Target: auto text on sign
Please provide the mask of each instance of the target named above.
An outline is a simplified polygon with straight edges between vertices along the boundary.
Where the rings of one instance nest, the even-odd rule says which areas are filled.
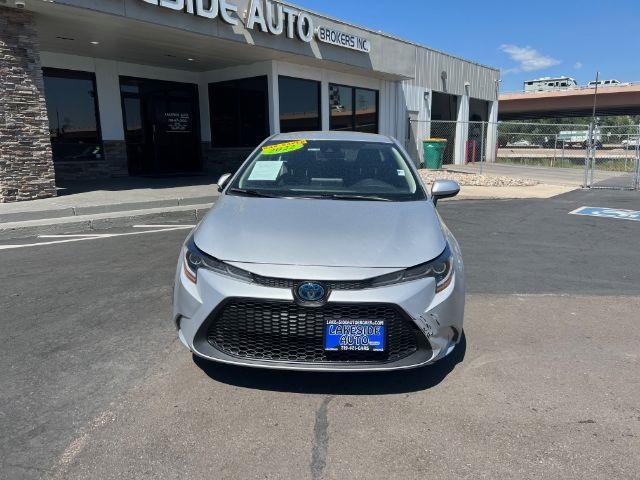
[[[323,43],[366,53],[371,53],[371,42],[365,38],[324,26],[315,27],[312,16],[307,12],[270,0],[250,0],[245,14],[240,14],[238,5],[227,0],[140,0],[145,3],[179,12],[185,12],[202,18],[213,19],[219,18],[224,22],[233,26],[240,24],[242,15],[245,19],[244,24],[247,30],[258,30],[264,33],[275,35],[286,35],[289,39],[297,38],[306,43],[311,43],[315,34],[316,38]]]

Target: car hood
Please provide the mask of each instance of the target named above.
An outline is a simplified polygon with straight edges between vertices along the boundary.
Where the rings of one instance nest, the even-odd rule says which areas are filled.
[[[446,243],[433,203],[426,201],[398,202],[325,200],[313,199],[275,199],[222,195],[195,231],[194,241],[202,251],[221,260],[233,262],[290,265],[350,267],[405,268],[425,262],[437,257],[445,249]]]

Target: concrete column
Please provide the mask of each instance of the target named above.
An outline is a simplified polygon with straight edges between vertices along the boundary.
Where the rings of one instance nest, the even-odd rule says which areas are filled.
[[[280,122],[279,99],[279,83],[278,79],[279,75],[277,62],[273,61],[271,64],[271,68],[268,77],[269,101],[270,132],[270,134],[275,134],[280,133]]]
[[[489,103],[489,117],[487,127],[487,131],[486,162],[495,162],[498,138],[498,107],[499,103],[497,100]]]
[[[426,96],[423,105],[424,110],[420,114],[421,125],[424,125],[421,133],[423,136],[422,140],[432,137],[431,132],[432,125],[431,122],[432,114],[433,90],[425,90]]]
[[[323,70],[322,74],[321,87],[321,103],[320,107],[321,117],[321,129],[324,131],[330,131],[330,116],[331,114],[329,96],[329,84],[327,72]]]
[[[468,86],[465,89],[465,94],[459,97],[460,101],[458,107],[456,129],[456,134],[454,154],[454,164],[462,165],[465,163],[466,149],[469,127],[469,95]]]
[[[121,103],[120,86],[117,62],[111,60],[95,59],[95,71],[99,110],[100,120],[103,140],[125,140],[123,121],[123,115]]]
[[[212,138],[210,115],[210,107],[208,83],[203,77],[198,83],[199,97],[200,123],[201,133],[201,141],[204,143],[210,143]]]
[[[55,178],[51,147],[42,73],[40,61],[38,36],[34,24],[33,15],[29,12],[0,7],[0,203],[51,197],[56,195]]]
[[[423,99],[421,99],[421,103],[422,107],[419,112],[418,117],[418,122],[416,127],[414,130],[416,138],[416,146],[415,146],[419,159],[420,164],[424,164],[424,156],[423,141],[431,137],[431,115],[432,109],[433,91],[426,89],[423,94]]]
[[[397,118],[398,112],[393,107],[395,103],[393,99],[395,92],[390,82],[380,81],[377,87],[379,93],[378,112],[378,125],[379,133],[393,137],[398,137],[398,131]],[[403,129],[404,125],[399,128]]]
[[[128,163],[125,138],[118,66],[116,61],[102,59],[95,59],[95,71],[100,123],[105,157],[111,176],[124,176],[128,174]]]

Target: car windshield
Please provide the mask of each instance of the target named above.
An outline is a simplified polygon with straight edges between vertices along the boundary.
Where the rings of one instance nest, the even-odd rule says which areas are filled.
[[[267,141],[244,167],[226,192],[233,195],[311,198],[346,200],[408,201],[424,199],[425,195],[406,159],[392,143],[318,140]]]

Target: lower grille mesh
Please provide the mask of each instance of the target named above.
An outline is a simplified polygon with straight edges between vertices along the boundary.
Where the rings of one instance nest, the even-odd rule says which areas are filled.
[[[414,353],[418,347],[417,330],[412,322],[403,317],[395,307],[387,305],[332,304],[317,308],[309,308],[286,302],[267,302],[255,300],[237,299],[228,302],[214,315],[207,334],[207,340],[215,348],[229,355],[259,360],[306,362],[379,362],[396,361]],[[387,332],[387,347],[385,352],[324,352],[324,327],[328,319],[377,320],[385,320]]]

